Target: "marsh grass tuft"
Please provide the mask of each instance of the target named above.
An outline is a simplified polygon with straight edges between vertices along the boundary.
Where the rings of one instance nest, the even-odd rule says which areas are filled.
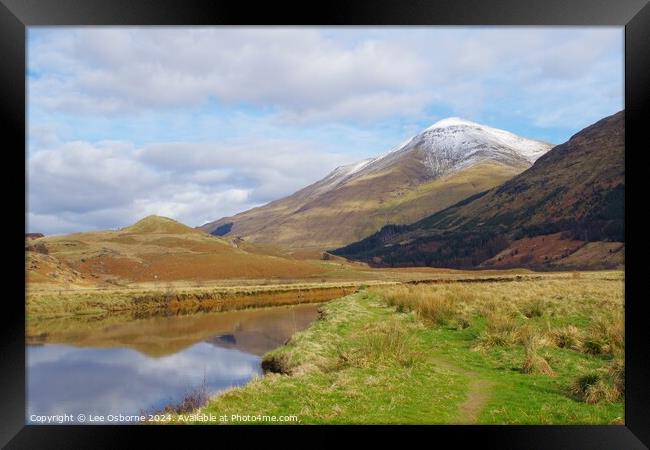
[[[541,317],[544,313],[546,309],[546,302],[542,299],[538,298],[524,303],[521,307],[521,312],[525,317],[530,318]]]
[[[524,338],[525,357],[522,366],[522,372],[528,374],[539,374],[549,376],[555,376],[555,372],[551,367],[546,358],[538,354],[538,351],[541,346],[543,341],[541,337],[533,333],[528,333]]]
[[[487,331],[495,333],[511,333],[515,332],[518,328],[518,324],[515,318],[511,316],[500,311],[494,311],[486,316]]]
[[[612,381],[614,386],[619,392],[621,397],[624,396],[625,390],[625,366],[623,357],[617,357],[611,362],[607,368],[607,372],[608,376]]]
[[[382,297],[387,304],[396,308],[396,312],[406,312],[415,311],[418,316],[424,321],[429,323],[434,326],[444,326],[452,323],[458,314],[458,310],[452,298],[438,292],[425,290],[415,287],[398,286],[392,288]]]
[[[616,313],[609,313],[605,312],[596,316],[591,322],[586,332],[589,337],[584,344],[584,352],[592,354],[602,354],[613,355],[622,353],[624,349],[625,332],[624,331],[624,321],[622,312]]]
[[[529,374],[540,374],[550,376],[555,376],[555,373],[551,367],[546,359],[538,354],[533,350],[527,350],[525,358],[522,367],[522,372]]]
[[[578,399],[587,403],[593,404],[602,401],[608,401],[610,402],[618,400],[622,394],[617,388],[615,384],[609,378],[598,372],[592,372],[577,378],[570,388],[571,393]]]
[[[583,347],[582,334],[578,328],[572,325],[571,325],[557,329],[551,331],[551,337],[555,345],[559,348],[563,348],[575,350],[579,350]]]
[[[517,340],[517,336],[518,326],[516,320],[510,315],[501,311],[495,310],[490,310],[486,316],[486,328],[476,339],[473,348],[474,351],[483,350],[488,350],[494,347],[506,347],[514,344]]]
[[[513,344],[514,340],[514,334],[505,332],[503,333],[499,333],[483,332],[478,336],[473,345],[472,350],[477,351],[489,350],[494,347],[507,347]]]
[[[455,317],[457,313],[457,311],[452,301],[444,298],[433,298],[427,301],[418,302],[416,310],[419,316],[437,326],[441,326],[449,324]]]
[[[348,347],[338,347],[338,362],[340,367],[348,366],[362,368],[391,365],[395,364],[406,367],[410,367],[420,360],[422,355],[416,349],[416,343],[410,328],[402,322],[393,320],[386,322],[382,322],[368,326],[361,331],[361,335],[351,338],[355,345]]]

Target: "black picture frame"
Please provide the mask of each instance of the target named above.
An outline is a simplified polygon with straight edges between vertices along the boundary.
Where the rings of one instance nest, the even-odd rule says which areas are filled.
[[[1,396],[0,444],[9,448],[92,448],[103,445],[113,448],[129,446],[131,439],[147,437],[153,431],[160,439],[193,433],[187,443],[197,442],[204,433],[220,433],[215,445],[235,445],[254,437],[285,443],[301,436],[286,433],[301,433],[314,427],[260,428],[239,427],[81,426],[25,426],[25,311],[19,295],[25,296],[24,271],[24,248],[20,248],[25,225],[26,203],[14,193],[26,180],[25,162],[19,149],[25,149],[25,78],[26,27],[41,25],[612,25],[625,27],[625,106],[627,190],[625,200],[626,223],[626,266],[626,384],[625,425],[589,426],[448,426],[416,427],[438,443],[438,433],[455,445],[477,438],[482,446],[501,448],[643,449],[650,445],[650,401],[648,386],[650,378],[650,352],[644,338],[647,334],[644,277],[648,273],[647,250],[643,219],[632,221],[632,199],[642,200],[645,194],[641,161],[647,151],[647,121],[650,98],[650,5],[647,0],[549,0],[536,2],[532,0],[456,0],[452,2],[417,0],[330,0],[316,4],[264,2],[256,5],[230,0],[0,0],[0,105],[4,142],[5,171],[2,178],[7,208],[3,224],[8,231],[5,242],[6,254],[17,255],[7,261],[5,277],[12,290],[4,298],[3,310],[0,314],[2,339],[0,382]],[[370,434],[380,438],[396,433],[413,433],[415,427],[373,427]],[[324,434],[320,443],[336,439],[334,435]]]

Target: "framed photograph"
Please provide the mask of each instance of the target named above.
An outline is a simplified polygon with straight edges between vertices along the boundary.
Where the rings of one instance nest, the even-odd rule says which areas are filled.
[[[2,121],[6,128],[6,191],[11,199],[24,174],[25,191],[6,220],[13,254],[24,259],[8,262],[7,282],[15,288],[4,303],[1,444],[7,448],[86,448],[123,446],[134,434],[223,433],[239,440],[344,425],[378,434],[417,431],[461,442],[478,438],[499,448],[644,449],[650,444],[649,351],[645,344],[644,219],[631,220],[631,197],[641,200],[650,71],[650,7],[645,0],[598,2],[354,1],[301,6],[269,4],[254,7],[227,1],[0,1]],[[23,249],[14,235],[25,232]]]

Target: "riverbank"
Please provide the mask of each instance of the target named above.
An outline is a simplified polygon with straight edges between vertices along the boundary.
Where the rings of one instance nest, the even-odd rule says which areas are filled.
[[[344,283],[305,283],[229,286],[161,286],[107,289],[46,290],[29,292],[26,299],[26,316],[29,321],[78,316],[104,316],[128,313],[133,319],[159,315],[193,314],[197,312],[224,311],[250,308],[322,302],[350,294],[366,283],[358,282]]]
[[[623,400],[623,273],[595,272],[551,279],[407,286],[375,286],[322,305],[320,319],[305,331],[294,335],[286,345],[265,355],[262,366],[270,373],[242,387],[229,390],[213,399],[199,412],[227,419],[216,423],[241,423],[231,417],[297,415],[299,423],[473,423],[600,424],[623,423],[624,405]]]
[[[406,269],[377,269],[358,273],[359,278],[307,280],[218,280],[199,282],[186,281],[149,283],[135,283],[109,287],[64,288],[39,284],[28,285],[26,296],[26,316],[28,320],[38,320],[54,318],[92,316],[111,316],[128,313],[132,318],[174,314],[191,314],[196,312],[219,311],[326,301],[346,295],[364,286],[391,286],[401,284],[430,284],[510,282],[570,279],[578,273],[562,272],[533,272],[526,270],[491,270],[469,271],[423,268]],[[579,276],[589,279],[622,279],[622,271],[580,272]]]

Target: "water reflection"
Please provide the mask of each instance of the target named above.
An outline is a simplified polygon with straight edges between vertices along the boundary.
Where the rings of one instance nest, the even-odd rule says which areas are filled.
[[[38,335],[29,337],[27,349],[28,421],[31,415],[77,414],[138,414],[142,411],[160,408],[169,403],[179,401],[191,389],[204,384],[211,393],[231,386],[242,385],[261,374],[260,355],[282,344],[295,332],[308,326],[317,316],[317,305],[310,304],[254,310],[198,314],[191,316],[163,317],[119,323],[95,323],[91,326],[51,323],[50,328],[40,323]]]

